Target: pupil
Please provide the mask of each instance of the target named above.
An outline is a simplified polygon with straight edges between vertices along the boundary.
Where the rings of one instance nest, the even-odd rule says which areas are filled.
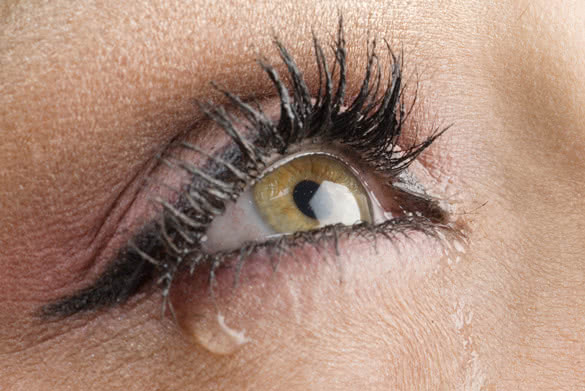
[[[311,206],[310,203],[311,200],[321,185],[313,181],[308,180],[304,180],[296,184],[294,188],[293,193],[293,199],[298,209],[304,214],[310,218],[317,219],[316,215]]]

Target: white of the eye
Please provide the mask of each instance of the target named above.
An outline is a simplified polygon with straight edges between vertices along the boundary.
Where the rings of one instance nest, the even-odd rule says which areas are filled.
[[[219,251],[227,251],[239,248],[244,242],[261,241],[274,234],[273,230],[265,223],[257,211],[253,198],[251,189],[248,189],[240,195],[235,203],[228,203],[224,214],[216,217],[209,227],[206,234],[207,240],[202,244],[205,251],[212,253]]]
[[[354,195],[346,186],[336,183],[328,181],[323,181],[316,192],[311,199],[309,203],[314,213],[316,218],[319,222],[320,226],[341,223],[345,225],[351,225],[361,220],[361,214],[359,206]]]

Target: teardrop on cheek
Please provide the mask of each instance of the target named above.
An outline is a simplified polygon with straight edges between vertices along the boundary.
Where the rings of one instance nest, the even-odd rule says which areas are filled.
[[[170,290],[170,300],[173,306],[177,323],[182,333],[190,343],[211,353],[219,355],[228,355],[243,350],[255,349],[262,345],[266,345],[271,336],[278,339],[282,330],[303,329],[305,314],[315,314],[315,307],[310,303],[321,302],[324,297],[314,298],[314,292],[321,294],[323,290],[322,279],[317,277],[320,270],[332,280],[325,279],[325,284],[334,288],[338,285],[326,283],[339,280],[336,273],[339,269],[334,257],[324,257],[323,248],[308,246],[287,253],[281,253],[268,249],[258,249],[245,258],[240,257],[239,251],[223,258],[224,263],[214,271],[214,277],[210,279],[211,266],[207,265],[197,268],[192,275],[186,270],[178,275]],[[315,278],[307,278],[303,276],[315,276]],[[213,290],[209,285],[213,281]],[[334,252],[332,247],[328,253]]]
[[[220,309],[222,305],[216,301],[215,296],[222,294],[217,290],[223,290],[227,287],[220,287],[221,281],[216,281],[213,291],[210,289],[207,274],[190,275],[188,274],[173,285],[170,292],[170,298],[179,328],[188,341],[200,347],[213,354],[222,355],[228,355],[234,353],[252,340],[246,334],[246,330],[240,327],[238,319],[228,313],[224,314]]]
[[[211,353],[219,355],[228,355],[236,352],[243,345],[251,341],[246,335],[245,330],[238,330],[229,326],[223,314],[218,310],[215,316],[201,315],[199,318],[195,317],[184,318],[179,324],[184,333],[195,343]]]

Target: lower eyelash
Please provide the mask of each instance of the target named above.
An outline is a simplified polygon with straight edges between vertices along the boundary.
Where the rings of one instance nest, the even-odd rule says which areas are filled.
[[[350,149],[371,169],[387,178],[395,177],[405,169],[445,131],[434,130],[423,142],[406,147],[397,148],[407,114],[402,97],[402,65],[386,43],[389,56],[392,60],[390,74],[383,94],[379,94],[384,76],[374,41],[368,44],[368,60],[361,87],[352,102],[344,106],[346,95],[346,51],[341,18],[333,52],[334,64],[330,72],[322,47],[315,36],[313,42],[319,77],[318,91],[314,99],[298,67],[283,45],[276,39],[275,44],[286,67],[292,87],[290,91],[281,80],[275,69],[264,60],[259,61],[261,67],[271,80],[280,99],[280,116],[277,122],[270,119],[257,104],[245,102],[233,94],[216,86],[236,109],[239,117],[212,103],[200,103],[200,109],[232,139],[233,146],[224,153],[222,158],[209,155],[196,146],[180,142],[176,147],[201,154],[209,159],[205,168],[167,156],[162,158],[163,163],[175,169],[184,170],[192,180],[180,193],[178,202],[173,204],[157,199],[163,213],[156,223],[159,234],[157,245],[146,252],[135,246],[134,251],[154,265],[160,274],[159,282],[163,288],[163,312],[166,305],[169,290],[176,273],[184,268],[192,271],[201,265],[211,265],[210,280],[213,281],[215,270],[224,264],[224,260],[263,249],[285,249],[304,244],[318,245],[325,240],[333,240],[337,249],[338,234],[380,234],[388,238],[407,229],[432,232],[437,225],[422,217],[410,217],[391,220],[379,225],[331,226],[316,231],[300,232],[260,243],[248,243],[235,253],[205,254],[201,248],[207,229],[215,217],[223,212],[226,202],[236,200],[239,194],[262,174],[274,154],[286,155],[291,147],[308,140],[326,145],[333,143]],[[336,75],[338,80],[334,89],[332,78]]]
[[[418,216],[406,216],[386,221],[380,224],[358,223],[351,226],[341,224],[331,225],[320,229],[309,231],[301,231],[290,234],[274,237],[262,242],[254,242],[244,243],[240,249],[231,251],[220,252],[212,254],[202,254],[198,263],[190,265],[189,272],[192,276],[199,266],[208,266],[208,284],[209,294],[214,298],[214,288],[216,281],[216,275],[219,270],[225,268],[234,268],[233,283],[234,289],[239,285],[240,271],[249,256],[263,252],[267,254],[272,264],[272,268],[275,273],[278,269],[279,263],[282,256],[290,255],[293,249],[308,245],[318,250],[330,245],[335,251],[336,256],[340,256],[339,242],[347,238],[363,238],[373,244],[373,248],[377,253],[377,238],[380,236],[392,243],[400,237],[409,238],[411,233],[419,232],[439,240],[443,235],[438,232],[457,234],[452,227],[446,224],[438,224],[424,217]],[[163,314],[168,303],[165,296],[165,301],[163,305]]]
[[[224,261],[236,259],[240,262],[244,261],[246,257],[261,250],[271,252],[276,258],[294,248],[310,245],[316,248],[321,248],[327,243],[331,243],[335,250],[335,254],[339,256],[339,241],[347,236],[360,237],[372,240],[375,248],[376,238],[380,235],[386,239],[392,241],[399,235],[407,235],[411,231],[421,232],[437,238],[439,230],[451,231],[453,229],[447,225],[437,224],[427,218],[419,216],[406,216],[388,220],[379,224],[373,224],[365,222],[358,223],[350,226],[341,224],[330,225],[319,229],[308,231],[300,231],[290,234],[282,235],[260,242],[254,242],[244,243],[241,249],[210,254],[204,254],[199,263],[191,266],[191,274],[199,264],[210,264],[216,268],[225,265]],[[213,280],[213,273],[209,280]]]

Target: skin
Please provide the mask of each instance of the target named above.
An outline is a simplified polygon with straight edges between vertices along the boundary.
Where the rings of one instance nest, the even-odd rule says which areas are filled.
[[[197,0],[168,6],[167,2],[104,2],[88,5],[63,0],[40,5],[33,1],[9,1],[0,6],[0,314],[0,389],[21,390],[190,389],[387,390],[572,390],[585,388],[585,223],[585,125],[585,57],[583,53],[585,7],[577,1],[421,1],[223,2],[219,5]],[[453,124],[453,128],[420,160],[431,178],[426,185],[451,203],[453,219],[465,227],[467,246],[457,262],[436,250],[439,244],[424,239],[398,253],[391,243],[383,243],[378,255],[361,242],[343,242],[336,262],[305,249],[296,254],[305,267],[283,256],[283,266],[261,289],[257,279],[221,305],[233,327],[246,330],[252,341],[233,354],[222,357],[188,341],[170,318],[160,319],[160,292],[144,291],[122,307],[45,322],[34,315],[41,306],[90,284],[132,232],[151,215],[142,182],[156,164],[155,155],[187,125],[202,119],[191,103],[195,100],[220,99],[207,83],[213,79],[242,96],[271,97],[271,85],[254,63],[260,53],[277,62],[271,39],[274,31],[287,43],[310,82],[316,82],[311,47],[311,27],[325,40],[337,28],[338,10],[342,10],[350,56],[349,80],[354,92],[361,79],[367,34],[385,38],[404,51],[406,74],[419,75],[420,89],[416,117],[420,124]],[[190,138],[214,137],[203,120]]]

